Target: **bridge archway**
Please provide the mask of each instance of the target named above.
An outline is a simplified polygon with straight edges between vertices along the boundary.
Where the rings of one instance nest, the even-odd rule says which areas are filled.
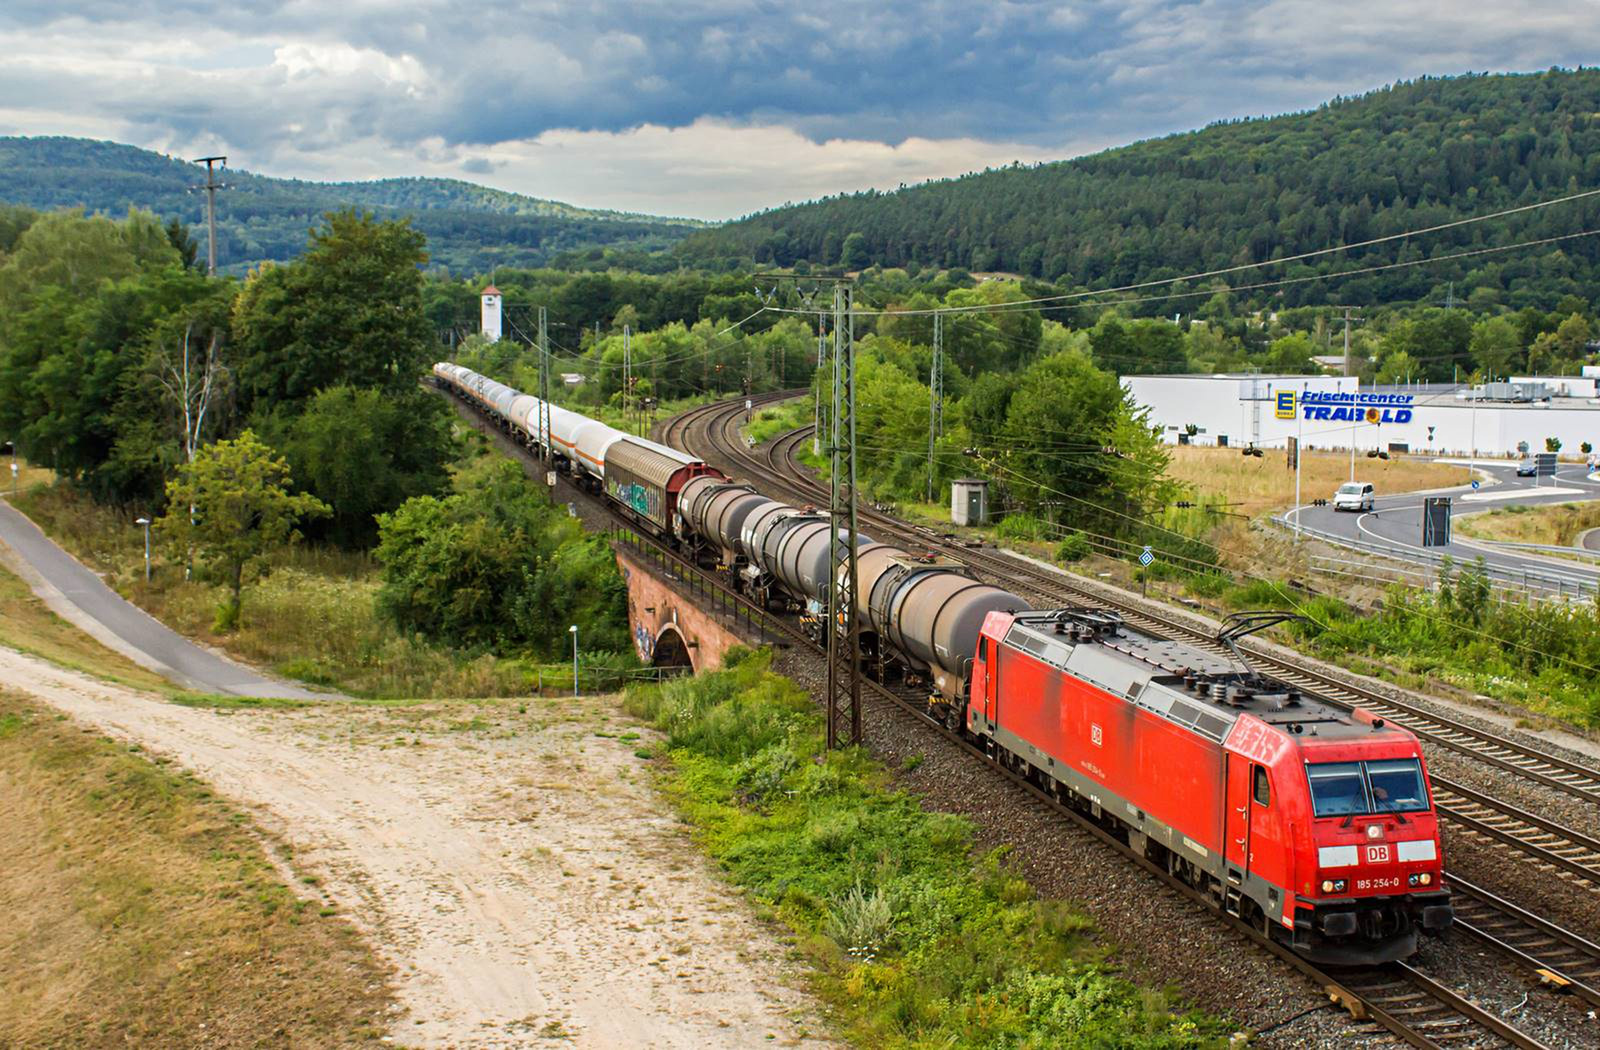
[[[675,626],[669,625],[664,627],[656,639],[652,654],[651,667],[684,667],[694,670],[691,652],[684,638]]]

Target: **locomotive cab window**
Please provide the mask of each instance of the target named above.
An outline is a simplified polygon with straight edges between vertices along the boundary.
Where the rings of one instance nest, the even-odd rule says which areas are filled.
[[[1365,764],[1374,812],[1408,812],[1428,810],[1428,801],[1419,763],[1416,759],[1372,761]]]
[[[1343,816],[1368,812],[1365,780],[1360,762],[1314,763],[1306,765],[1315,817]]]
[[[1253,796],[1256,803],[1264,807],[1270,805],[1270,786],[1266,769],[1260,766],[1255,766],[1253,770]]]

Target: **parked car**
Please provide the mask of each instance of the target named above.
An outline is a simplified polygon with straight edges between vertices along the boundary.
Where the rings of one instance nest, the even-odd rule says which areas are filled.
[[[1375,489],[1372,483],[1348,482],[1337,488],[1333,498],[1333,506],[1336,511],[1370,511],[1374,510]]]
[[[1521,477],[1532,477],[1536,476],[1536,462],[1531,458],[1524,458],[1518,462],[1516,469],[1516,476]]]

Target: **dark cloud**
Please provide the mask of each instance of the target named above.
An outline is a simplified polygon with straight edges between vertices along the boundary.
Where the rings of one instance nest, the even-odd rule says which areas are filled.
[[[1418,74],[1575,65],[1600,52],[1600,1],[1526,0],[1513,15],[1491,5],[1440,5],[1434,0],[1359,0],[1332,8],[1322,0],[1086,0],[1082,2],[778,3],[768,0],[593,0],[580,4],[523,0],[491,5],[446,0],[396,7],[369,0],[284,0],[255,4],[202,0],[100,0],[64,4],[11,0],[0,15],[0,117],[12,130],[45,131],[53,113],[61,126],[102,126],[147,144],[225,143],[266,163],[340,154],[359,141],[482,175],[495,169],[485,151],[559,130],[624,134],[645,125],[687,129],[698,121],[790,128],[814,142],[976,139],[1040,150],[1087,142],[1113,142],[1193,127],[1212,120],[1293,110]]]

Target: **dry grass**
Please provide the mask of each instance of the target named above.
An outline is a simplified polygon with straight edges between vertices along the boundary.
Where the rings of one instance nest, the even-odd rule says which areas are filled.
[[[171,689],[169,682],[157,674],[106,648],[89,636],[57,616],[34,594],[23,580],[0,567],[0,643],[47,659],[57,664],[114,681],[135,688],[154,691]]]
[[[386,975],[353,927],[290,891],[243,818],[192,778],[166,770],[16,695],[0,692],[0,862],[0,972],[6,975],[6,994],[0,997],[0,1045],[37,1047],[352,1046],[380,1037],[391,1001]]]
[[[37,484],[49,484],[55,480],[55,473],[47,468],[33,464],[21,457],[16,457],[14,461],[17,465],[18,471],[15,481],[18,489],[25,489]],[[12,458],[8,457],[3,460],[4,466],[0,466],[0,482],[8,493],[12,490],[12,477],[10,469]]]
[[[1600,527],[1600,502],[1584,502],[1535,507],[1513,507],[1458,517],[1455,526],[1463,535],[1486,539],[1560,546],[1574,546],[1578,535],[1588,529]]]
[[[1229,509],[1251,516],[1294,506],[1295,472],[1287,468],[1284,451],[1267,450],[1262,458],[1243,456],[1239,450],[1181,446],[1173,448],[1169,476],[1195,491],[1204,502],[1230,505]],[[1357,457],[1356,480],[1373,483],[1379,495],[1464,484],[1471,480],[1467,468],[1419,458],[1397,457],[1386,460]],[[1307,452],[1301,466],[1302,501],[1331,497],[1335,489],[1350,478],[1349,453]]]
[[[274,561],[267,576],[246,586],[239,629],[221,636],[212,630],[223,588],[183,578],[183,567],[156,550],[154,580],[145,582],[143,532],[134,522],[137,511],[102,506],[64,486],[40,486],[22,493],[15,503],[50,537],[104,576],[109,586],[180,633],[291,678],[360,695],[392,697],[523,695],[528,691],[528,671],[520,663],[487,656],[469,658],[401,636],[376,616],[374,598],[379,587],[378,566],[369,555],[300,546],[286,548]]]

